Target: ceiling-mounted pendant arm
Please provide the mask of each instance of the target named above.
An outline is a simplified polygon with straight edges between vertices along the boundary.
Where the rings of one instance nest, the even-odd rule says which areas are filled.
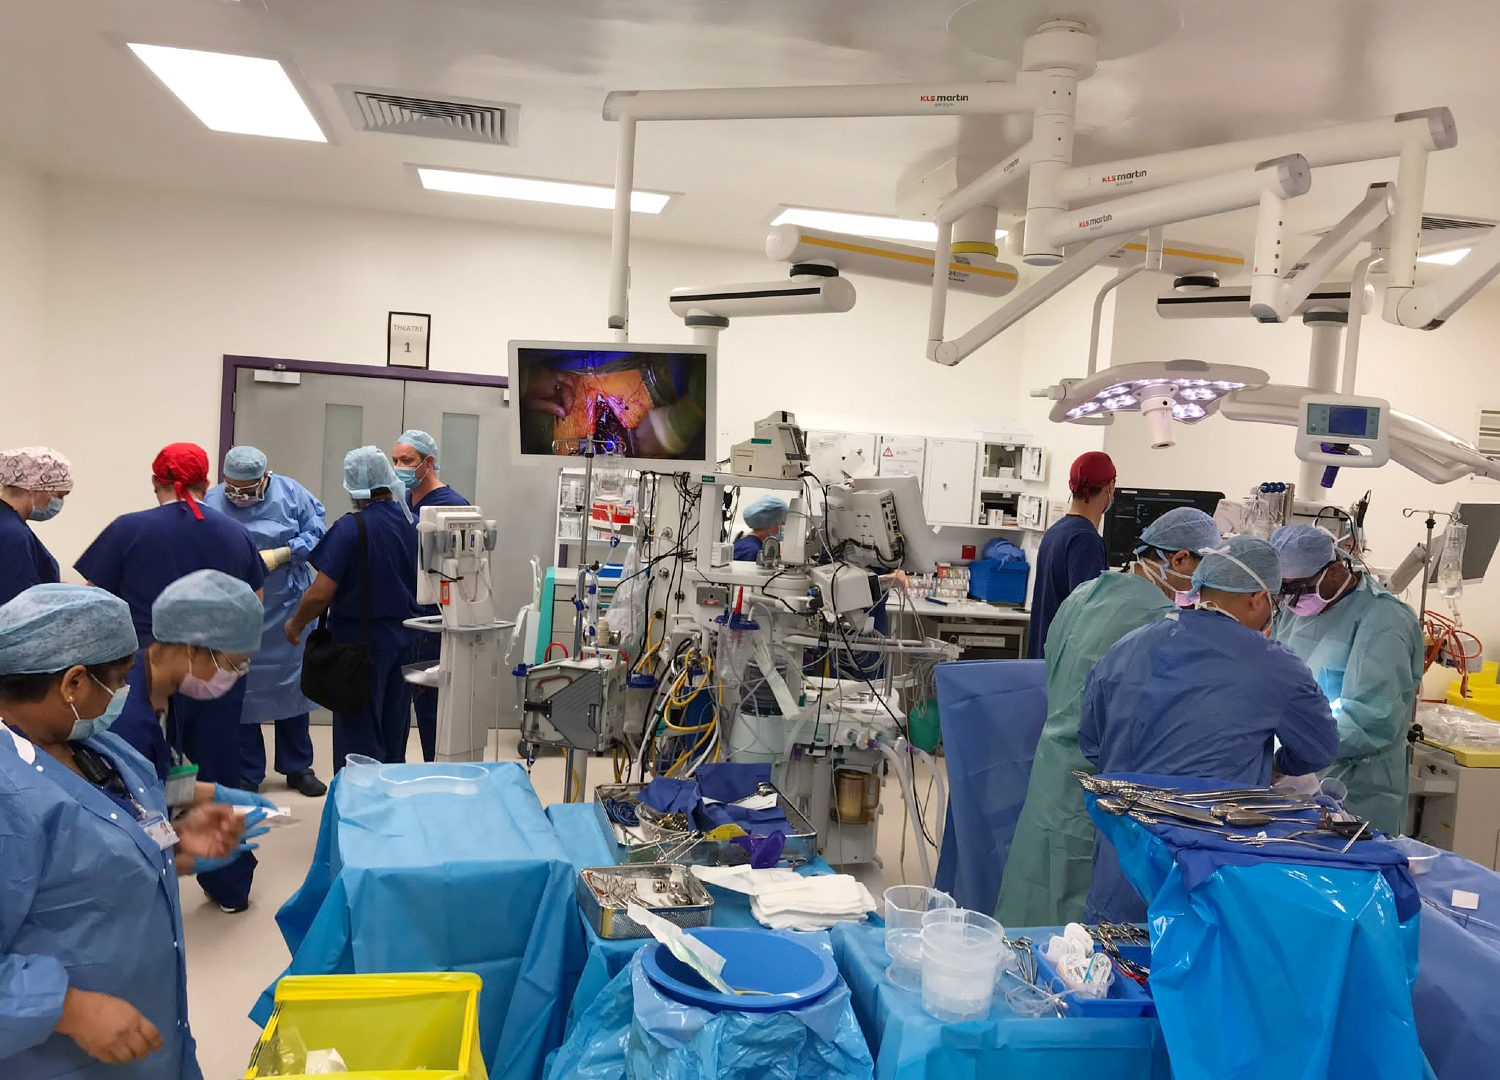
[[[1257,247],[1255,272],[1252,278],[1250,309],[1251,315],[1261,322],[1285,322],[1320,284],[1361,244],[1388,220],[1392,211],[1391,186],[1385,182],[1370,186],[1361,202],[1314,245],[1300,261],[1278,276],[1273,268],[1261,266],[1262,251]],[[1258,228],[1272,229],[1272,225],[1265,220],[1267,208],[1264,204]],[[1281,222],[1277,221],[1274,226],[1279,240]]]
[[[1146,244],[1146,256],[1142,263],[1118,271],[1115,277],[1105,284],[1097,294],[1093,305],[1088,366],[1088,376],[1094,375],[1097,370],[1099,344],[1102,326],[1103,307],[1108,296],[1136,274],[1146,270],[1159,273],[1162,265],[1163,231],[1159,228],[1150,230]]]
[[[1381,260],[1382,256],[1372,253],[1357,261],[1350,286],[1350,302],[1348,306],[1340,389],[1343,394],[1352,396],[1355,391],[1359,342],[1363,315],[1368,311],[1366,292],[1369,273],[1372,267]]]
[[[634,188],[634,173],[636,125],[634,119],[620,121],[617,154],[615,194],[612,219],[608,327],[614,332],[618,341],[628,341],[629,256],[631,237],[631,199]]]
[[[986,115],[1032,112],[1035,105],[1035,90],[1010,82],[981,82],[977,83],[927,83],[691,89],[611,92],[606,98],[602,116],[608,121],[630,118],[639,121],[825,118],[945,115]]]
[[[1492,229],[1465,257],[1429,284],[1404,290],[1393,300],[1390,294],[1391,286],[1387,285],[1386,318],[1407,327],[1430,330],[1438,328],[1485,286],[1500,275],[1500,227]]]

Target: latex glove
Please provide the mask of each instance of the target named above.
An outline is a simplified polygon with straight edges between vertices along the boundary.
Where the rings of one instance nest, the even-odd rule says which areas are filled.
[[[277,805],[266,797],[256,793],[215,783],[213,803],[234,806],[240,806],[259,807],[274,811],[278,809]]]
[[[277,548],[262,550],[260,556],[267,572],[272,572],[291,561],[292,553],[289,545]]]
[[[195,857],[194,873],[199,874],[211,872],[222,869],[232,864],[245,854],[258,849],[258,844],[249,842],[253,839],[269,832],[269,826],[259,825],[265,815],[264,809],[256,808],[244,817],[244,830],[240,837],[240,843],[227,854],[221,856],[203,855]]]

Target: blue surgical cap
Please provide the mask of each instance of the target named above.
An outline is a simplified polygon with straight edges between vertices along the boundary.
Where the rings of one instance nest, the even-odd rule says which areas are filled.
[[[128,604],[104,590],[88,586],[49,583],[29,587],[0,608],[0,675],[53,673],[78,665],[96,665],[132,656],[139,648]]]
[[[260,650],[263,610],[261,602],[247,583],[217,570],[199,570],[178,579],[164,588],[152,605],[152,635],[159,642],[196,645],[224,652],[248,654]]]
[[[784,523],[788,513],[788,503],[782,499],[774,496],[763,496],[753,501],[744,511],[744,519],[748,527],[752,529],[770,528]]]
[[[1334,539],[1328,532],[1310,525],[1298,525],[1283,526],[1272,535],[1271,542],[1279,556],[1284,577],[1293,580],[1309,578],[1317,574],[1336,558]]]
[[[1265,591],[1274,596],[1279,593],[1282,579],[1279,559],[1275,550],[1268,542],[1254,537],[1241,535],[1230,538],[1227,543],[1204,556],[1193,575],[1192,582],[1195,588],[1206,588],[1235,593],[1253,593]]]
[[[419,452],[424,458],[432,457],[437,464],[437,445],[433,437],[427,432],[416,429],[408,429],[402,433],[397,442],[411,446]]]
[[[265,454],[256,447],[247,445],[231,447],[225,458],[222,473],[223,479],[242,482],[260,479],[267,472],[267,459]]]
[[[347,452],[344,462],[344,489],[354,500],[369,500],[373,489],[384,488],[394,493],[404,493],[404,486],[397,477],[391,461],[379,447],[368,445]]]
[[[1211,516],[1193,507],[1178,506],[1160,516],[1143,531],[1140,537],[1140,545],[1172,553],[1184,551],[1200,554],[1205,550],[1222,546],[1223,540],[1219,529]]]

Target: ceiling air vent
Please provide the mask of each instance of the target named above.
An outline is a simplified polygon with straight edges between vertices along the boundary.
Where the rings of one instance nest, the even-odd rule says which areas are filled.
[[[1500,410],[1481,410],[1480,415],[1478,436],[1476,443],[1478,451],[1492,460],[1500,460]]]
[[[367,88],[339,86],[338,91],[355,130],[502,145],[514,145],[519,109],[515,105],[456,97],[439,98]]]

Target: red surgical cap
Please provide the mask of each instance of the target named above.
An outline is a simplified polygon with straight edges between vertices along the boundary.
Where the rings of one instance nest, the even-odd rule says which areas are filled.
[[[1072,464],[1069,476],[1069,489],[1075,495],[1099,488],[1116,479],[1116,470],[1111,458],[1106,453],[1099,451],[1092,451],[1080,455]]]
[[[203,520],[203,515],[196,500],[188,488],[208,483],[209,475],[209,460],[206,451],[200,446],[190,443],[175,443],[164,447],[153,462],[153,474],[158,483],[172,484],[178,500],[184,502],[197,520]]]

